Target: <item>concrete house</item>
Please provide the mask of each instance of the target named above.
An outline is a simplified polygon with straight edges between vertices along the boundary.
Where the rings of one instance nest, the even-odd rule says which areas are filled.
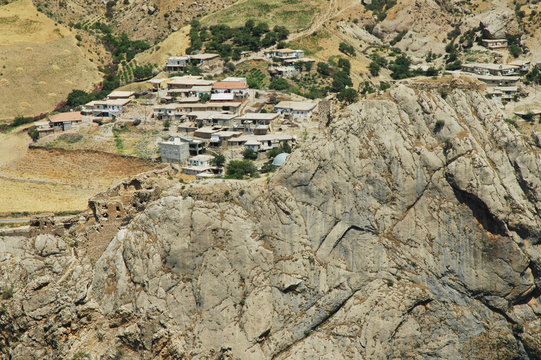
[[[191,166],[198,166],[209,167],[211,166],[211,162],[214,158],[214,156],[210,155],[198,155],[188,159],[188,164]]]
[[[507,48],[509,42],[505,39],[482,39],[482,45],[487,48],[490,49],[498,49]]]
[[[209,54],[203,53],[205,54],[197,54],[189,56],[191,63],[205,70],[211,70],[216,68],[220,66],[222,61],[218,54]]]
[[[282,101],[276,105],[275,104],[274,111],[277,113],[282,114],[286,117],[293,119],[297,119],[308,120],[311,116],[315,109],[317,105],[316,103],[308,102]]]
[[[161,158],[162,162],[166,162],[183,163],[189,158],[189,143],[181,140],[181,138],[177,137],[172,137],[166,141],[164,141],[159,143]]]
[[[291,59],[297,59],[304,58],[304,52],[303,50],[281,49],[275,49],[273,50],[269,50],[264,53],[266,57],[274,58],[272,57],[278,58],[282,60]]]
[[[520,66],[516,65],[508,64],[510,65],[502,64],[494,64],[472,63],[467,63],[462,65],[462,71],[482,75],[505,76],[509,76],[518,75],[520,71]]]
[[[116,117],[120,116],[122,112],[124,107],[132,101],[129,99],[113,99],[115,100],[95,101],[91,102],[85,105],[86,108],[91,111],[92,115],[98,117]]]
[[[517,86],[518,81],[520,80],[520,76],[497,76],[483,75],[481,76],[477,76],[477,79],[485,83],[490,86],[506,86],[504,87],[513,86]]]
[[[190,62],[190,57],[188,56],[176,56],[174,57],[169,57],[167,60],[166,67],[165,65],[164,71],[171,72],[179,72],[184,71],[189,64]]]
[[[264,135],[270,128],[272,122],[280,118],[280,114],[276,113],[247,113],[235,119],[236,123],[235,128],[243,131],[248,133],[252,133],[259,132],[259,134]],[[262,130],[265,129],[265,131]]]
[[[167,104],[165,105],[158,106],[153,109],[154,118],[158,120],[167,120],[171,121],[176,120],[180,120],[184,114],[177,110],[179,104]]]

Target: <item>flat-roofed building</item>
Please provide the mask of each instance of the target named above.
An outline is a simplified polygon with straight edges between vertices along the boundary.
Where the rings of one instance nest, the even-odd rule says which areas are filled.
[[[189,149],[189,143],[183,140],[179,137],[172,137],[167,140],[159,143],[161,158],[162,162],[166,162],[183,163],[188,159],[190,154]]]
[[[315,109],[318,104],[311,102],[304,102],[286,101],[282,101],[276,105],[275,104],[274,111],[283,115],[293,119],[297,119],[308,120],[311,116]]]
[[[487,48],[490,49],[494,49],[507,48],[509,42],[505,39],[482,39],[482,45]]]
[[[131,91],[112,91],[107,97],[107,99],[111,100],[118,99],[133,99],[135,96],[135,92]]]
[[[247,113],[241,116],[235,118],[236,124],[235,128],[249,133],[254,133],[257,126],[267,126],[267,132],[272,122],[280,118],[280,113]]]
[[[78,124],[82,122],[82,116],[81,112],[66,112],[64,113],[59,113],[54,115],[50,115],[49,118],[50,127],[54,129],[60,129],[64,131],[70,129],[73,125]]]
[[[190,60],[189,56],[174,56],[168,58],[165,66],[164,70],[168,72],[177,72],[184,71],[189,64]]]

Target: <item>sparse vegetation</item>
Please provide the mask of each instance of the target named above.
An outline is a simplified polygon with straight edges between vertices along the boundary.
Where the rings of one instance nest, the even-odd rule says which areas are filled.
[[[235,179],[242,179],[246,177],[255,177],[257,173],[257,169],[251,160],[232,160],[227,164],[226,171],[226,178]]]

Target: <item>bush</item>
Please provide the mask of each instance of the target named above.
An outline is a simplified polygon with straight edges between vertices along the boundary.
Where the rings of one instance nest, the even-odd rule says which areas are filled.
[[[391,66],[392,74],[391,72],[391,77],[394,79],[403,79],[411,76],[409,68],[411,64],[411,61],[404,55],[399,55]]]
[[[250,148],[246,148],[243,152],[243,155],[244,159],[251,160],[256,160],[258,156],[258,153],[254,150]]]
[[[248,160],[232,160],[227,164],[226,173],[226,178],[242,179],[246,176],[254,176],[257,174],[257,170],[255,166],[252,161]]]
[[[347,55],[353,56],[355,55],[355,51],[354,47],[344,42],[340,42],[339,47],[339,51],[342,52]]]
[[[289,89],[290,85],[286,79],[282,78],[275,78],[271,80],[270,85],[269,84],[270,89],[279,90],[285,90]]]
[[[338,93],[337,98],[341,101],[350,104],[357,101],[358,97],[358,93],[355,89],[351,88],[344,88]]]
[[[445,121],[441,119],[439,120],[437,120],[435,125],[434,132],[438,132],[442,129],[445,124]]]
[[[330,74],[330,66],[326,63],[322,62],[318,62],[317,65],[317,72],[322,75],[325,76],[329,76]]]
[[[373,61],[369,64],[369,70],[372,76],[379,76],[380,66],[377,62]]]
[[[516,58],[519,57],[522,52],[522,49],[518,46],[513,44],[509,47],[509,51],[512,56]]]
[[[353,86],[352,80],[351,79],[348,74],[343,71],[339,71],[333,76],[333,80],[331,86],[331,91],[335,92],[339,92],[343,89],[349,86]]]

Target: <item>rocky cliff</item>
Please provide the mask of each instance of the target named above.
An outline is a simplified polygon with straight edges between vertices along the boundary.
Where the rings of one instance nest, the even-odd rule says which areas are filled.
[[[0,355],[14,359],[54,359],[88,355],[97,358],[229,359],[535,359],[541,357],[540,250],[541,152],[505,122],[497,108],[476,90],[477,84],[461,79],[441,80],[400,83],[379,99],[362,101],[342,111],[319,136],[301,145],[274,176],[250,181],[215,181],[192,186],[171,183],[163,173],[144,174],[91,201],[92,213],[63,225],[38,220],[28,234],[6,233],[0,240],[0,283],[9,290],[0,302]]]

